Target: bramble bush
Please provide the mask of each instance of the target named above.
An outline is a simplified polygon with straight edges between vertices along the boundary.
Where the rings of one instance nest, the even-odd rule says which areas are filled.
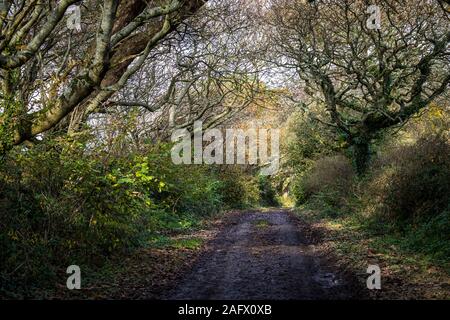
[[[89,137],[74,139],[66,138],[48,139],[32,147],[17,147],[6,155],[0,165],[0,275],[1,281],[0,294],[7,295],[16,292],[25,292],[44,285],[54,286],[57,274],[70,264],[101,266],[110,256],[124,253],[139,247],[149,245],[149,239],[156,233],[181,230],[192,227],[201,218],[219,211],[225,206],[234,207],[253,202],[254,194],[248,196],[247,191],[255,192],[244,179],[233,181],[234,185],[229,187],[230,180],[221,180],[216,170],[205,166],[178,166],[173,164],[170,157],[170,144],[148,145],[140,151],[115,153],[113,157],[105,146],[92,146]],[[229,191],[241,184],[239,201],[230,197]]]
[[[307,171],[304,176],[296,181],[296,185],[295,194],[298,204],[304,203],[314,197],[319,197],[324,201],[331,206],[336,207],[342,204],[342,201],[351,188],[355,174],[350,161],[345,157],[341,155],[336,155],[322,158],[315,161],[310,170]]]
[[[404,249],[423,254],[441,265],[449,265],[450,248],[450,158],[449,111],[446,107],[433,104],[421,114],[407,123],[399,132],[385,132],[384,139],[372,146],[373,157],[367,172],[362,176],[356,176],[349,160],[345,156],[345,145],[339,150],[339,137],[327,136],[317,129],[316,124],[310,121],[294,119],[293,124],[295,130],[297,123],[308,123],[303,133],[300,128],[288,145],[287,169],[292,175],[290,191],[298,205],[303,205],[314,210],[319,218],[343,219],[357,224],[360,229],[372,234],[398,239]],[[324,145],[335,143],[336,148],[323,148]],[[317,149],[312,149],[311,145],[317,145]]]
[[[239,167],[225,167],[225,169],[219,170],[219,175],[222,185],[221,183],[220,193],[223,194],[223,200],[225,205],[229,208],[237,208],[241,209],[256,206],[260,203],[260,194],[258,182],[255,176]]]
[[[449,270],[450,244],[450,141],[444,135],[438,134],[419,137],[415,143],[408,145],[397,145],[393,148],[383,152],[375,162],[367,179],[361,183],[361,206],[360,210],[369,220],[368,228],[384,234],[399,233],[402,237],[401,247],[415,253],[421,253]]]
[[[450,202],[450,143],[443,135],[421,137],[415,144],[404,146],[399,146],[381,155],[374,164],[366,193],[368,202],[372,203],[377,213],[397,222],[405,222],[414,223],[428,220],[446,210]]]
[[[260,175],[258,178],[258,182],[260,205],[265,206],[272,207],[279,206],[280,204],[277,197],[277,193],[272,183],[271,179],[267,176]]]
[[[302,177],[296,181],[294,192],[298,205],[303,204],[318,211],[319,217],[331,218],[342,217],[358,221],[360,227],[374,234],[390,236],[397,234],[401,239],[402,248],[415,253],[419,252],[443,266],[448,266],[450,253],[450,143],[446,135],[428,135],[420,138],[412,144],[396,144],[391,148],[380,151],[366,175],[358,178],[354,173],[349,160],[343,156],[325,157],[315,161],[310,170],[306,171]]]

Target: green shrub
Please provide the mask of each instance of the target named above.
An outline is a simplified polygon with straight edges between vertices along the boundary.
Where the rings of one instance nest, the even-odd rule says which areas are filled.
[[[85,145],[77,142],[53,141],[49,143],[44,143],[28,150],[17,150],[9,155],[1,169],[0,221],[2,226],[1,251],[2,276],[24,283],[39,281],[55,275],[58,269],[74,262],[90,261],[98,255],[108,255],[113,252],[119,252],[137,246],[146,232],[152,211],[155,206],[150,197],[151,193],[158,192],[160,181],[156,178],[152,178],[143,170],[142,161],[139,157],[110,162],[101,157],[85,153]]]
[[[258,178],[258,182],[259,194],[260,204],[263,206],[274,207],[279,205],[279,203],[277,199],[277,194],[275,190],[269,177],[260,175]]]
[[[417,140],[415,144],[408,146],[400,146],[386,153],[378,159],[367,188],[366,195],[368,202],[372,204],[376,213],[396,222],[405,223],[420,223],[438,215],[445,210],[450,202],[450,145],[447,139],[440,136],[431,136]]]
[[[228,208],[239,209],[255,206],[259,204],[260,198],[259,187],[257,179],[253,176],[238,168],[226,168],[220,172],[219,176],[222,183],[220,193],[223,194],[223,202]]]
[[[337,156],[325,157],[315,161],[311,169],[303,176],[298,179],[295,189],[295,194],[298,204],[304,203],[314,197],[318,197],[330,206],[335,207],[341,205],[344,197],[351,188],[354,177],[354,172],[350,161],[342,155],[335,155]]]
[[[410,248],[419,252],[429,255],[433,259],[443,263],[447,263],[447,269],[449,266],[448,264],[450,255],[450,208],[433,217],[428,221],[417,227],[411,227],[409,231],[410,237]]]
[[[7,155],[0,167],[0,275],[1,281],[0,294],[11,292],[26,292],[35,287],[54,286],[57,274],[61,274],[68,265],[74,264],[100,267],[110,256],[120,254],[141,246],[148,245],[153,236],[161,231],[182,230],[195,226],[202,217],[221,210],[223,206],[223,192],[225,184],[211,168],[200,166],[174,165],[170,158],[170,144],[163,144],[148,146],[140,152],[120,153],[111,157],[105,146],[92,146],[88,137],[83,141],[74,141],[66,139],[48,140],[28,149],[18,147]],[[244,178],[238,182],[242,188],[240,196],[246,204],[255,192]],[[251,197],[245,193],[251,189]]]

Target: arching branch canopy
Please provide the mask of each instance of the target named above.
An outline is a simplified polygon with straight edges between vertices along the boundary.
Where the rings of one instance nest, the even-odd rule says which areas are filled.
[[[127,81],[139,68],[154,48],[186,19],[197,12],[204,4],[206,0],[105,0],[101,1],[79,0],[45,1],[37,0],[23,1],[3,1],[0,10],[0,71],[1,75],[0,116],[0,125],[2,134],[1,149],[6,149],[11,146],[32,138],[54,127],[77,107],[94,102],[103,102],[123,86]],[[80,9],[82,33],[68,28],[67,20],[75,6]]]

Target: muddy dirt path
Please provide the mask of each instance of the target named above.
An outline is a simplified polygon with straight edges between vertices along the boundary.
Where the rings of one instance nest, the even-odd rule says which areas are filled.
[[[348,285],[332,266],[326,264],[301,233],[296,221],[287,210],[272,210],[267,212],[253,211],[240,214],[232,219],[210,244],[210,249],[197,261],[192,269],[167,295],[167,299],[340,299],[353,298]]]

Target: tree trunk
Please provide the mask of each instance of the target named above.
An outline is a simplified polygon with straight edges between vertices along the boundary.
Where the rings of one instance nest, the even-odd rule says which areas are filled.
[[[370,145],[368,141],[364,140],[365,141],[357,141],[359,142],[353,144],[353,160],[358,176],[362,176],[367,170],[370,158]]]

